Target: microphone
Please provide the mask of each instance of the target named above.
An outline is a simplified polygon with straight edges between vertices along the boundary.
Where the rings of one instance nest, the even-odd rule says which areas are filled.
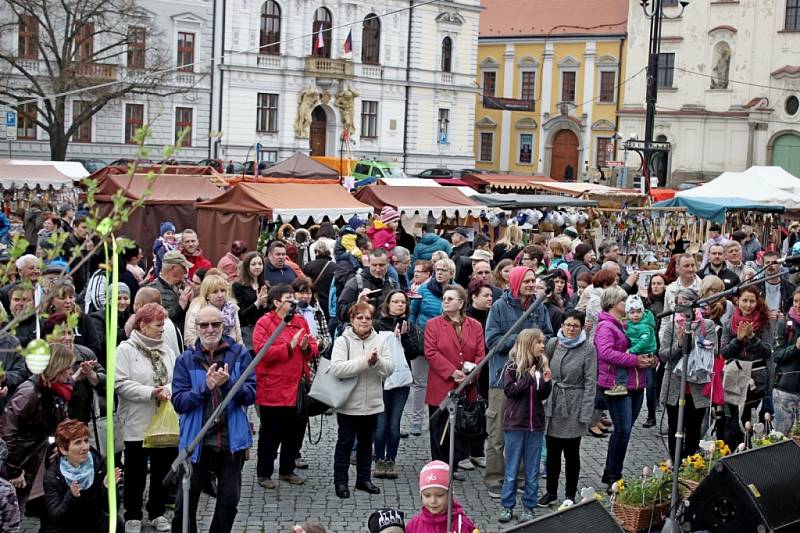
[[[790,256],[788,255],[784,257],[777,260],[778,265],[779,264],[796,264],[800,263],[800,254]]]

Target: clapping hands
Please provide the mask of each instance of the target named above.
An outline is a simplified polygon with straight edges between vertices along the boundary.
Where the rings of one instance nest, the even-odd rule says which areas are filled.
[[[219,369],[217,364],[215,363],[208,368],[206,379],[206,383],[209,390],[212,390],[225,384],[229,378],[229,368],[226,363],[223,368]]]

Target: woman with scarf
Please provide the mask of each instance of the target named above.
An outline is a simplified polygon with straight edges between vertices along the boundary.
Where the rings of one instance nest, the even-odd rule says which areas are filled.
[[[680,390],[681,375],[675,372],[676,365],[681,364],[683,341],[686,329],[686,316],[678,311],[673,317],[669,317],[665,323],[658,356],[665,367],[660,399],[666,406],[668,421],[668,438],[670,457],[674,457],[675,449],[675,435],[678,430],[678,408],[679,400],[685,400],[684,419],[684,437],[681,457],[684,458],[695,453],[699,447],[704,416],[710,405],[710,399],[703,395],[704,384],[688,382],[685,390]],[[691,324],[692,346],[698,343],[712,349],[714,354],[718,353],[719,347],[714,322],[703,316],[700,310],[696,310]],[[698,293],[691,289],[681,288],[676,295],[676,306],[688,306],[698,300]]]
[[[107,500],[106,492],[108,481],[105,471],[105,463],[99,453],[91,448],[91,442],[87,425],[77,420],[65,420],[58,425],[55,434],[55,441],[60,455],[50,464],[44,477],[44,490],[48,513],[43,521],[43,530],[48,533],[71,533],[77,531],[88,533],[100,533],[108,531]],[[121,478],[121,470],[116,467],[115,474],[117,483]]]
[[[453,278],[455,274],[455,263],[449,259],[442,259],[433,264],[433,276],[419,286],[416,293],[418,295],[410,300],[409,323],[415,325],[420,331],[424,333],[427,322],[441,313],[442,307],[442,297],[444,288]],[[424,414],[424,400],[426,396],[429,368],[427,358],[417,358],[412,369],[414,380],[411,391],[412,424],[410,430],[411,434],[417,436],[421,434]],[[415,263],[415,273],[417,268]]]
[[[580,448],[581,438],[587,431],[593,415],[597,375],[597,355],[593,344],[587,341],[587,335],[584,329],[585,315],[579,311],[572,310],[565,313],[557,338],[549,339],[546,349],[552,375],[553,388],[549,400],[544,406],[547,425],[545,434],[547,449],[546,467],[547,475],[547,492],[538,502],[539,507],[548,507],[558,501],[558,489],[562,454],[565,462],[565,498],[576,502],[578,480],[580,473]]]
[[[171,400],[171,385],[176,356],[163,339],[164,326],[168,313],[160,304],[150,303],[145,305],[136,312],[131,336],[117,348],[117,360],[115,389],[118,396],[118,423],[124,445],[124,468],[126,480],[123,493],[125,513],[125,529],[127,533],[138,533],[142,526],[142,503],[148,471],[147,465],[149,460],[150,485],[147,509],[151,525],[158,531],[170,531],[170,522],[164,517],[168,493],[162,481],[177,453],[177,447],[143,449],[144,435],[161,402]]]
[[[42,465],[48,449],[49,437],[54,434],[57,426],[67,415],[67,404],[72,396],[71,371],[75,355],[71,348],[58,344],[51,344],[50,349],[50,358],[44,371],[40,374],[34,375],[19,386],[0,416],[0,438],[7,443],[8,455],[2,475],[16,488],[20,510],[24,509],[33,484]]]
[[[761,294],[755,287],[748,287],[740,290],[737,304],[729,322],[723,325],[721,345],[721,353],[727,362],[736,361],[741,363],[726,368],[725,382],[725,409],[724,440],[732,449],[744,440],[742,429],[745,423],[751,420],[751,410],[757,407],[771,387],[774,370],[771,349],[773,339],[770,325],[769,312]],[[751,387],[751,381],[756,385]]]
[[[316,341],[307,322],[300,313],[296,313],[268,349],[256,368],[256,399],[261,421],[258,443],[258,454],[256,470],[258,484],[265,489],[276,489],[277,483],[272,478],[274,463],[280,447],[279,479],[293,485],[303,484],[305,480],[295,473],[296,459],[301,448],[308,417],[297,411],[298,386],[303,377],[310,383],[310,364],[319,354]],[[290,302],[294,297],[294,291],[289,284],[280,284],[272,287],[268,292],[269,312],[257,321],[253,334],[253,349],[259,352],[284,319],[290,308]]]
[[[310,332],[317,342],[318,352],[323,355],[332,345],[332,341],[325,312],[320,305],[317,296],[312,280],[305,276],[299,276],[292,283],[292,288],[294,291],[294,297],[297,302],[297,312],[302,315],[309,327]]]
[[[196,318],[197,314],[204,306],[209,305],[216,307],[221,311],[223,324],[223,335],[232,338],[238,343],[242,344],[242,333],[238,313],[239,309],[230,292],[230,284],[221,276],[208,273],[203,279],[198,296],[193,299],[186,313],[184,332],[184,341],[186,346],[192,346],[197,339]]]
[[[773,355],[777,366],[775,385],[773,391],[773,399],[775,412],[774,429],[788,435],[794,423],[800,419],[800,333],[800,289],[794,290],[792,307],[788,310],[788,317],[778,322],[776,332],[776,348]]]
[[[433,460],[449,461],[449,432],[447,416],[432,417],[448,393],[460,385],[485,355],[485,347],[483,329],[480,323],[466,315],[467,293],[463,288],[457,285],[447,285],[444,289],[442,300],[442,311],[440,315],[430,320],[425,330],[424,352],[430,366],[426,402],[429,406],[431,455]],[[459,462],[468,458],[471,444],[458,437],[455,444],[455,456],[456,468]],[[479,394],[474,379],[472,384],[465,391],[468,398],[474,401]],[[452,474],[453,479],[461,481],[465,479],[464,474],[456,469]]]

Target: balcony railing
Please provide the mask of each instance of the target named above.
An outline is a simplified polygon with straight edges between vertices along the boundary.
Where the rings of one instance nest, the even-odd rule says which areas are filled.
[[[336,59],[307,56],[305,59],[305,73],[320,77],[339,78],[351,78],[353,75],[353,66],[351,61],[343,59]]]
[[[383,67],[379,65],[361,65],[361,75],[364,77],[378,79],[382,78],[383,74]]]
[[[267,68],[280,69],[282,66],[282,57],[277,55],[269,55],[261,54],[257,56],[257,66],[260,68]]]
[[[82,64],[75,65],[75,72],[77,76],[87,78],[98,80],[113,80],[117,79],[117,65],[112,64],[92,63],[84,63]]]

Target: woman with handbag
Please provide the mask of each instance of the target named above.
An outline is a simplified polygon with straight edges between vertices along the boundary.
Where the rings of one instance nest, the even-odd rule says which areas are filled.
[[[238,313],[243,343],[249,349],[253,350],[253,329],[257,320],[267,312],[267,294],[269,287],[264,278],[264,259],[258,252],[253,251],[245,254],[238,266],[239,271],[238,280],[232,284],[233,295],[238,305]]]
[[[431,450],[432,460],[439,460],[449,463],[449,439],[448,416],[433,417],[439,406],[450,391],[457,388],[474,368],[485,357],[485,346],[483,328],[477,320],[466,316],[467,294],[462,287],[455,285],[446,285],[442,295],[442,314],[428,321],[425,330],[424,352],[430,367],[427,390],[426,401],[429,407]],[[458,463],[468,457],[471,443],[462,438],[456,438],[453,478],[462,482],[465,478],[464,473],[457,470]],[[472,403],[478,400],[478,384],[473,382],[466,390],[466,401]]]
[[[775,385],[773,391],[773,397],[775,412],[774,429],[788,435],[794,423],[800,419],[800,288],[793,292],[793,303],[787,314],[788,316],[778,322],[776,334],[776,348],[773,354],[777,365]]]
[[[334,482],[336,495],[340,498],[350,498],[348,471],[350,464],[350,453],[357,438],[356,465],[357,475],[355,489],[378,495],[381,490],[371,482],[371,470],[373,442],[378,416],[384,410],[383,397],[383,380],[392,374],[394,367],[387,343],[373,330],[374,308],[366,302],[358,302],[349,308],[348,315],[350,324],[335,342],[330,361],[330,374],[340,380],[350,380],[350,393],[346,401],[337,408],[338,435],[334,455]]]
[[[391,378],[396,376],[400,379],[400,369],[396,361],[393,375],[385,381],[383,395],[384,411],[378,415],[377,426],[375,434],[375,454],[376,458],[375,477],[393,479],[398,477],[395,464],[400,440],[400,424],[404,407],[409,395],[411,379],[410,361],[423,354],[423,340],[420,330],[408,322],[408,297],[403,290],[397,289],[389,292],[381,308],[381,316],[373,325],[377,332],[386,332],[383,336],[389,342],[388,336],[393,336],[395,340],[394,344],[400,351],[405,361],[407,384],[393,382]]]
[[[176,356],[163,339],[164,325],[169,313],[160,304],[150,303],[145,305],[136,312],[131,336],[117,347],[117,356],[115,390],[118,396],[117,414],[119,427],[124,443],[124,465],[125,481],[123,495],[125,511],[125,533],[136,533],[142,530],[142,505],[149,464],[150,485],[147,509],[151,525],[158,531],[171,531],[170,523],[164,516],[169,490],[161,483],[177,453],[177,445],[163,448],[143,448],[147,430],[158,409],[160,402],[168,402],[171,398],[171,383]]]
[[[744,440],[743,427],[745,423],[751,420],[751,410],[757,408],[771,386],[771,381],[774,371],[771,349],[773,340],[768,309],[761,293],[754,287],[748,287],[740,290],[737,303],[729,322],[723,325],[721,352],[726,361],[724,382],[725,386],[725,417],[724,440],[732,449],[736,447]],[[750,386],[751,380],[755,386]]]
[[[711,404],[710,400],[703,393],[705,383],[697,382],[687,375],[687,390],[680,391],[681,376],[676,367],[682,364],[683,342],[686,329],[686,317],[679,311],[672,316],[663,319],[664,331],[660,344],[659,357],[665,368],[661,390],[661,401],[665,404],[668,418],[668,440],[670,457],[674,457],[676,441],[675,436],[678,430],[678,404],[681,399],[685,401],[682,458],[690,456],[698,450],[701,437],[703,420]],[[719,352],[719,346],[713,320],[704,317],[699,309],[695,312],[691,323],[692,339],[692,357],[697,357],[700,350],[711,350],[710,362],[713,366],[713,356]],[[698,300],[698,294],[693,289],[681,288],[676,295],[676,306],[688,306]]]
[[[295,473],[295,460],[300,450],[309,414],[301,411],[306,402],[298,402],[298,394],[305,394],[310,377],[309,363],[318,356],[317,344],[305,319],[299,314],[295,314],[268,349],[256,368],[256,402],[260,415],[257,469],[258,484],[265,489],[273,489],[277,486],[272,477],[275,461],[280,446],[279,479],[293,485],[303,484],[305,480]],[[253,349],[259,352],[284,319],[289,310],[294,291],[290,285],[280,284],[271,288],[268,294],[269,312],[257,321],[253,335]]]

